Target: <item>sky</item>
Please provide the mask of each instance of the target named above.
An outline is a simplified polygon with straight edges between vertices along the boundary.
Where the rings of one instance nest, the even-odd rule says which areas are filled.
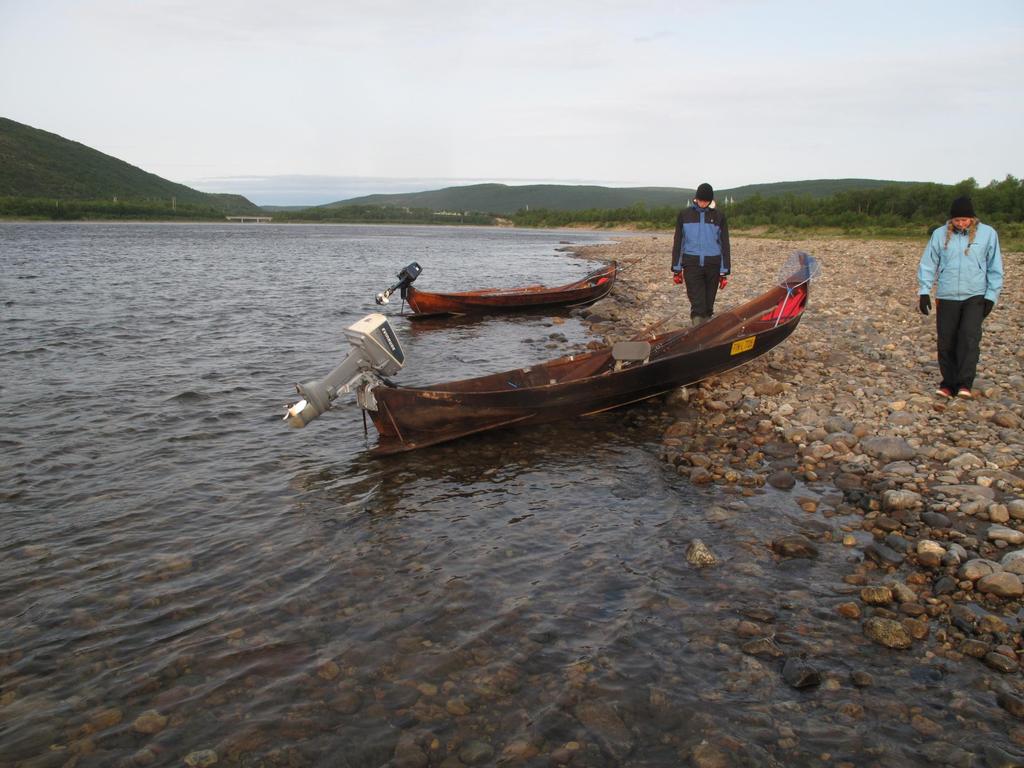
[[[482,182],[694,187],[706,180],[718,189],[779,181],[848,177],[953,183],[972,176],[982,184],[1024,171],[1024,0],[865,0],[853,1],[626,0],[330,0],[0,0],[0,115],[72,139],[168,179],[206,191],[241,193],[260,205],[325,203],[374,192],[411,191]]]

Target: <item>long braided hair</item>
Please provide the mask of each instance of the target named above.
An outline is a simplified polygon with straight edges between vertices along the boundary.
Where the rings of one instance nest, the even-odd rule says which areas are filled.
[[[974,242],[979,222],[978,218],[975,217],[971,219],[971,223],[968,229],[969,238],[967,246],[964,251],[964,254],[967,255],[969,248]],[[946,229],[946,233],[944,245],[944,248],[948,248],[948,244],[954,232],[954,227],[951,219],[947,222]]]

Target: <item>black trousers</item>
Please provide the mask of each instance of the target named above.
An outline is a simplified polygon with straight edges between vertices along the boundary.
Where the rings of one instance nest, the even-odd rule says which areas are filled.
[[[984,303],[984,296],[976,296],[963,300],[936,299],[937,344],[938,359],[942,380],[941,386],[947,387],[955,392],[959,387],[973,388],[980,351]]]
[[[713,313],[715,300],[718,293],[721,262],[721,257],[704,257],[704,267],[700,266],[698,256],[683,254],[682,261],[686,288],[691,307],[690,317],[710,317]]]

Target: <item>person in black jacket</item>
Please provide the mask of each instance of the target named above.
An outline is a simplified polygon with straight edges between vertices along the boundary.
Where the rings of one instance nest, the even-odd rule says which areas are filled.
[[[698,186],[692,204],[678,213],[672,252],[672,264],[673,280],[675,284],[685,283],[691,307],[690,317],[692,325],[698,325],[712,317],[717,291],[726,287],[727,277],[731,272],[730,247],[726,217],[714,207],[714,191],[710,184],[704,182]]]

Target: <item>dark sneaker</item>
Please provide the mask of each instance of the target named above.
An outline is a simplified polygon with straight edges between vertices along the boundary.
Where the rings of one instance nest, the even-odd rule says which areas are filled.
[[[935,394],[941,397],[946,398],[953,398],[953,393],[951,389],[944,386],[942,386],[935,390]]]
[[[968,399],[973,397],[972,391],[968,388],[964,387],[960,387],[957,393],[957,397]]]

